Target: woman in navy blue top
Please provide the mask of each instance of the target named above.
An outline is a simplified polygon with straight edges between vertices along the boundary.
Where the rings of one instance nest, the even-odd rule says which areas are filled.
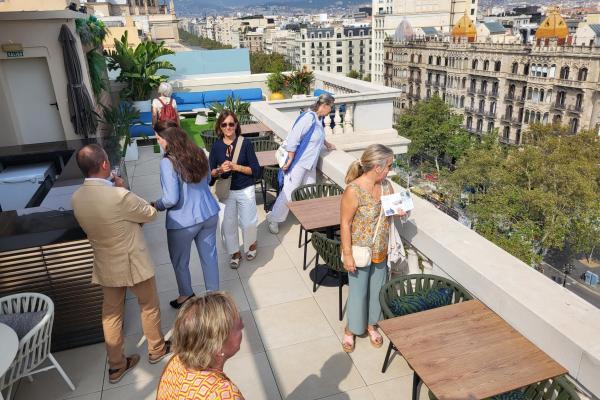
[[[158,211],[167,210],[166,226],[167,230],[167,240],[170,258],[175,272],[180,297],[170,302],[172,307],[177,308],[194,295],[192,288],[189,266],[191,243],[195,243],[201,261],[206,291],[219,291],[219,275],[216,244],[216,230],[218,222],[219,205],[211,194],[209,186],[209,165],[204,151],[194,144],[185,132],[179,128],[169,128],[157,133],[157,140],[164,151],[164,157],[160,163],[160,174],[163,196],[153,203]]]
[[[257,222],[257,215],[255,193],[255,182],[260,176],[260,167],[251,140],[241,138],[241,129],[236,115],[228,110],[224,110],[219,116],[215,125],[215,129],[218,139],[214,144],[210,152],[209,161],[213,185],[219,179],[231,177],[230,191],[227,199],[222,200],[224,207],[223,221],[221,226],[221,230],[227,252],[231,255],[230,264],[231,268],[238,269],[241,259],[238,231],[238,226],[242,230],[244,250],[247,259],[252,261],[256,256]],[[237,162],[233,162],[236,146],[240,146]]]

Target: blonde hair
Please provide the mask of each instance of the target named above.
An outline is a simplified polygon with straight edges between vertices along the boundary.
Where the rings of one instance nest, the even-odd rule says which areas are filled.
[[[175,351],[186,368],[200,371],[209,368],[213,363],[215,355],[220,354],[223,346],[233,328],[236,321],[239,317],[239,313],[235,304],[231,297],[223,291],[209,292],[203,296],[193,298],[187,301],[181,309],[175,322],[172,340]]]
[[[346,173],[345,182],[347,184],[353,181],[365,173],[377,167],[383,167],[388,159],[394,157],[393,149],[381,144],[372,144],[367,147],[363,153],[360,160],[357,160],[353,162]]]
[[[161,95],[165,97],[171,97],[173,90],[172,85],[166,82],[162,82],[159,86],[157,91],[159,95]]]

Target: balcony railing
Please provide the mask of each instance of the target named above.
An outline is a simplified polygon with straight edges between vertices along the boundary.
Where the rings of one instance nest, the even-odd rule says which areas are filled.
[[[502,121],[506,122],[510,122],[512,117],[512,115],[510,114],[504,114],[501,118]]]
[[[566,109],[566,105],[563,103],[556,102],[553,104],[553,108],[561,110],[565,110]]]
[[[568,107],[568,111],[578,113],[582,112],[582,106],[580,105],[569,105]]]
[[[496,118],[496,112],[494,111],[495,112],[488,111],[488,112],[484,114],[489,118]]]
[[[497,98],[498,96],[498,91],[493,91],[493,89],[490,93],[489,91],[489,96],[492,97]]]

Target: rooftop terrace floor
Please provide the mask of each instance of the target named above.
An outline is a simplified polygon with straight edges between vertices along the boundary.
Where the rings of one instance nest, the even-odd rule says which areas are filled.
[[[245,327],[240,351],[225,364],[225,373],[238,385],[247,400],[276,399],[381,400],[410,398],[412,387],[412,372],[401,355],[394,356],[386,374],[380,372],[388,342],[378,349],[373,348],[367,338],[357,338],[355,351],[349,355],[342,351],[341,344],[344,322],[337,319],[337,287],[320,287],[314,294],[308,270],[302,271],[302,249],[298,249],[298,224],[291,215],[276,236],[268,232],[263,209],[259,204],[258,258],[250,262],[244,260],[237,271],[229,268],[227,255],[219,239],[218,244],[221,288],[233,296],[241,312]],[[76,390],[71,392],[55,370],[35,375],[33,382],[22,380],[17,386],[15,400],[43,399],[47,400],[73,398],[78,400],[155,399],[158,382],[166,361],[153,365],[148,364],[146,346],[142,339],[139,311],[136,299],[131,295],[126,299],[125,334],[126,353],[138,352],[142,357],[141,363],[118,384],[108,384],[106,352],[103,343],[60,352],[54,354],[76,386]],[[148,247],[156,264],[156,277],[161,305],[163,333],[171,328],[177,312],[167,303],[178,295],[175,277],[169,260],[164,223],[165,214],[161,213],[158,219],[144,227]],[[152,147],[140,147],[140,160],[128,164],[127,169],[132,190],[146,200],[154,200],[161,195],[159,175],[159,155],[152,153]],[[190,268],[197,295],[205,290],[198,255],[193,249]],[[314,250],[309,247],[309,260],[312,269]],[[420,400],[427,399],[427,389],[422,389]],[[344,302],[349,289],[344,286]],[[257,190],[257,201],[262,198]]]

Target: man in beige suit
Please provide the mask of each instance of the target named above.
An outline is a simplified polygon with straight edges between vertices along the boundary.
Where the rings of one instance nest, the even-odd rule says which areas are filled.
[[[114,176],[114,185],[111,181],[111,167],[106,153],[98,144],[84,146],[77,154],[77,163],[86,178],[83,185],[73,194],[72,205],[76,219],[87,235],[94,252],[94,261],[92,282],[101,285],[103,289],[103,301],[102,320],[109,365],[109,382],[116,383],[139,362],[140,357],[136,354],[125,357],[122,330],[126,289],[129,288],[137,297],[141,312],[142,329],[148,341],[149,363],[157,363],[170,353],[170,342],[165,342],[161,331],[159,302],[154,275],[154,264],[148,253],[141,224],[149,222],[156,218],[157,211],[150,204],[125,188],[123,179]]]

